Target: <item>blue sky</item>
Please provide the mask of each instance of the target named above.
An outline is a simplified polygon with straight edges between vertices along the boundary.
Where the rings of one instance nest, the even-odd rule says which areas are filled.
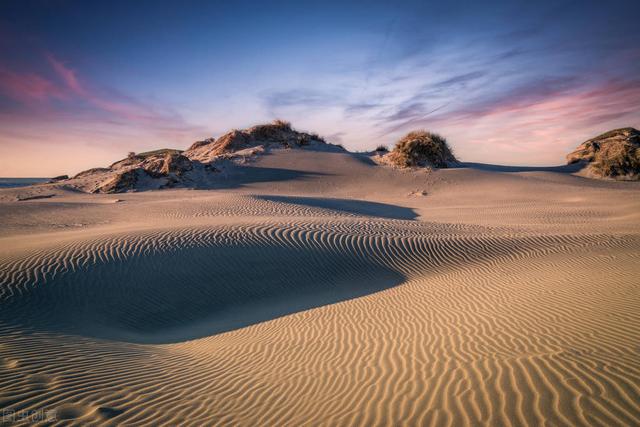
[[[391,145],[402,134],[422,127],[445,135],[462,160],[506,164],[561,164],[565,153],[585,139],[615,127],[640,125],[640,28],[637,24],[640,1],[477,2],[473,1],[424,2],[142,2],[42,1],[2,2],[0,10],[0,176],[54,175],[107,164],[130,152],[162,147],[184,148],[194,141],[276,118],[290,119],[296,128],[317,132],[352,150],[369,150],[381,143]]]

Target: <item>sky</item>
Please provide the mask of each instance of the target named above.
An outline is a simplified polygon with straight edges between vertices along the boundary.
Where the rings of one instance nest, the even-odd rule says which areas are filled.
[[[579,1],[385,1],[263,1],[106,1],[21,0],[0,2],[0,176],[19,177],[73,174],[88,168],[108,165],[130,153],[159,148],[185,148],[195,141],[279,118],[288,120],[299,130],[314,132],[353,151],[370,150],[381,144],[391,145],[405,133],[420,128],[443,134],[462,161],[514,165],[562,165],[566,153],[583,141],[613,128],[640,125],[640,0]]]

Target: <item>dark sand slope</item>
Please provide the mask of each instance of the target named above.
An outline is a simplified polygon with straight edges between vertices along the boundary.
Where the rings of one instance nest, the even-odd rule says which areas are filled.
[[[500,168],[472,165],[432,172],[396,170],[372,164],[366,157],[339,152],[276,151],[233,173],[214,191],[173,190],[111,195],[76,193],[57,185],[0,192],[0,407],[21,410],[56,409],[59,424],[194,425],[639,425],[640,413],[640,192],[639,183],[596,181],[570,175],[570,170]],[[15,202],[16,197],[46,191],[54,197]]]

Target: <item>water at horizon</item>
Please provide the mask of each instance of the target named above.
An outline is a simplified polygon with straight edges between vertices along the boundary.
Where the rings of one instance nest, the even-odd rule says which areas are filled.
[[[12,178],[0,177],[0,188],[12,188],[26,186],[34,184],[45,183],[51,178]]]

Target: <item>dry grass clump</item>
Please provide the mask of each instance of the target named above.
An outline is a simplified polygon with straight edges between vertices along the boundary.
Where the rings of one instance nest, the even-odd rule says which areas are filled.
[[[280,119],[277,119],[272,122],[272,126],[279,128],[283,130],[291,131],[292,129],[291,122]]]
[[[277,140],[282,138],[282,133],[286,133],[293,132],[291,125],[291,123],[283,120],[278,119],[269,124],[259,125],[250,128],[249,132],[254,139],[261,140]]]
[[[325,140],[317,134],[296,131],[289,122],[282,120],[276,120],[271,123],[257,125],[247,129],[236,129],[216,139],[212,138],[194,143],[184,155],[193,160],[204,162],[212,161],[215,156],[232,153],[254,147],[263,146],[270,148],[297,148],[305,146],[326,144]]]
[[[135,154],[134,152],[133,155],[134,157],[143,158],[143,159],[148,157],[155,156],[160,156],[180,154],[184,151],[176,149],[157,149],[159,150],[154,150]]]
[[[584,162],[588,163],[588,172],[598,177],[620,179],[640,179],[640,132],[633,128],[622,128],[613,130],[586,141],[566,157],[568,163]]]
[[[631,144],[616,141],[616,142],[602,146],[595,154],[594,159],[591,165],[592,170],[597,174],[604,177],[637,177],[640,173],[640,147],[636,147]]]
[[[399,140],[390,154],[390,160],[396,165],[402,167],[430,166],[440,168],[446,168],[451,163],[457,162],[455,157],[445,138],[437,134],[421,130],[411,132]]]
[[[294,130],[290,122],[278,119],[269,124],[258,125],[244,131],[249,140],[258,141],[269,141],[282,143],[285,147],[309,145],[313,141],[326,142],[322,137],[314,133],[310,134]]]

